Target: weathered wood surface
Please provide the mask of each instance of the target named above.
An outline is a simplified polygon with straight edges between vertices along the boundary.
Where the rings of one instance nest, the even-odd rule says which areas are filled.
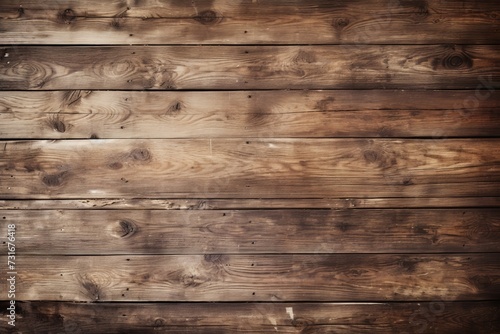
[[[16,265],[18,269],[16,296],[18,300],[87,301],[111,301],[115,302],[132,301],[279,301],[381,301],[492,300],[500,298],[500,264],[496,253],[479,253],[481,254],[431,255],[365,254],[306,255],[293,254],[285,255],[224,255],[220,254],[202,255],[170,255],[64,256],[19,256]],[[1,272],[0,279],[6,281],[6,272]],[[254,246],[257,250],[259,245],[255,242]]]
[[[56,90],[60,89],[85,90],[113,89],[126,90],[195,90],[300,89],[384,89],[388,88],[449,89],[475,89],[486,85],[489,90],[500,88],[500,45],[427,45],[423,46],[407,45],[369,46],[337,45],[333,46],[140,46],[90,47],[64,46],[58,47],[39,46],[23,47],[4,47],[0,49],[0,90]]]
[[[349,210],[172,210],[91,210],[83,212],[78,210],[1,210],[3,225],[15,223],[17,232],[17,251],[23,254],[93,255],[108,254],[157,254],[290,253],[407,253],[500,252],[500,209],[488,209],[432,210],[428,209],[368,210]],[[0,231],[7,236],[7,229],[4,225]],[[6,254],[8,248],[4,247],[0,252]]]
[[[358,333],[374,332],[391,334],[396,333],[497,333],[500,329],[500,307],[498,303],[489,301],[473,302],[435,302],[403,303],[247,303],[101,303],[20,302],[16,305],[23,318],[17,325],[18,332],[43,333],[49,332],[82,334],[86,332],[111,334],[116,333],[204,333],[211,332],[232,334],[236,332],[255,333],[335,333],[339,332]],[[0,304],[3,315],[0,319],[0,330],[7,333],[10,329],[6,322],[6,309],[8,305],[4,302]]]
[[[5,0],[0,5],[1,43],[30,44],[323,44],[336,43],[359,44],[411,44],[456,43],[491,44],[500,42],[499,25],[500,4],[494,0],[477,2],[473,1],[430,0],[426,1],[392,1],[388,0],[352,1],[345,0],[332,2],[327,0],[311,1],[234,1],[230,0],[164,1],[68,1],[60,2]]]
[[[260,139],[124,140],[105,140],[39,141],[4,141],[0,159],[1,197],[14,199],[75,198],[153,198],[174,196],[216,198],[313,198],[361,196],[365,198],[394,197],[425,197],[498,196],[500,179],[500,141],[496,139],[402,140],[378,139]]]
[[[136,198],[132,199],[113,198],[105,199],[73,199],[25,200],[0,200],[0,210],[41,210],[45,209],[60,210],[83,210],[93,209],[120,210],[124,209],[129,210],[226,210],[259,209],[368,209],[380,208],[382,209],[395,208],[493,208],[500,207],[500,197],[452,197],[432,198],[328,198],[306,199],[297,198],[281,199],[183,199],[175,198],[163,199],[159,198],[153,199]]]
[[[500,113],[497,108],[500,103],[499,91],[479,90],[451,91],[415,91],[355,90],[351,91],[287,91],[169,92],[77,91],[63,91],[29,92],[7,91],[0,92],[0,138],[45,138],[49,139],[82,138],[242,138],[259,137],[263,138],[326,137],[427,137],[437,139],[455,137],[500,137]]]

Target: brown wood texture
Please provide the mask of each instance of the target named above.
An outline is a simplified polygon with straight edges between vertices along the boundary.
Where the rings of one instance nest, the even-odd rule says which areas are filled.
[[[235,1],[229,0],[159,1],[154,0],[140,1],[35,1],[3,0],[0,6],[0,26],[3,43],[30,44],[325,44],[337,43],[358,44],[413,44],[456,43],[491,44],[500,42],[499,25],[500,4],[495,0],[477,1],[428,0],[424,1],[385,1],[381,0],[355,1],[344,0],[332,2],[327,0],[315,1]]]
[[[292,254],[270,255],[264,254],[242,255],[209,254],[201,255],[145,255],[89,256],[34,256],[24,255],[17,260],[17,266],[24,269],[17,273],[17,300],[90,301],[254,301],[382,301],[487,300],[499,299],[500,295],[500,265],[497,254],[483,253],[481,254],[427,255],[373,254],[348,254],[310,255]],[[0,278],[5,281],[9,274],[1,273]],[[260,246],[254,243],[256,249]]]
[[[18,251],[24,254],[98,255],[103,254],[185,254],[236,253],[240,254],[265,253],[408,253],[500,252],[500,209],[441,210],[415,209],[349,210],[116,210],[93,210],[83,213],[78,210],[32,210],[28,212],[15,210],[1,212],[4,223],[16,225],[18,233]],[[8,249],[2,249],[2,253],[6,254]]]
[[[437,140],[338,139],[296,140],[292,139],[156,140],[125,140],[38,141],[5,141],[0,159],[0,171],[3,181],[0,193],[4,198],[104,198],[115,197],[134,198],[176,196],[216,198],[294,198],[349,197],[362,193],[365,198],[384,197],[422,197],[499,196],[500,145],[498,139],[465,140],[461,139]]]
[[[420,198],[328,198],[306,199],[297,198],[281,199],[183,199],[176,198],[164,199],[157,198],[153,199],[136,198],[132,199],[115,198],[103,199],[77,199],[19,200],[0,200],[0,210],[41,210],[45,209],[60,210],[93,210],[97,209],[116,210],[215,210],[272,209],[349,209],[360,208],[364,209],[417,208],[493,208],[500,207],[500,197],[463,197],[441,198]]]
[[[471,302],[456,302],[435,301],[414,303],[216,303],[77,303],[49,302],[21,302],[17,305],[24,320],[19,326],[19,331],[42,333],[49,332],[82,334],[86,332],[115,334],[122,333],[203,333],[212,332],[232,334],[236,332],[255,333],[336,333],[340,332],[357,333],[365,333],[370,330],[379,333],[457,333],[496,333],[500,328],[500,309],[499,304],[491,301]],[[6,303],[0,303],[0,308],[4,315],[0,319],[0,329],[6,332],[10,329],[6,323]]]
[[[318,46],[109,46],[96,47],[60,46],[23,46],[1,47],[0,55],[0,90],[56,90],[70,87],[74,90],[110,89],[127,90],[194,90],[297,89],[384,89],[393,88],[452,89],[500,88],[500,71],[497,66],[500,61],[500,45],[390,45],[384,46],[322,45]]]
[[[0,137],[5,138],[45,138],[49,139],[84,138],[236,138],[359,137],[427,137],[436,139],[455,137],[500,137],[500,113],[496,108],[500,103],[500,94],[496,91],[405,91],[399,90],[299,91],[158,92],[84,91],[72,91],[21,92],[15,91],[0,91]]]
[[[0,332],[4,333],[276,333],[500,333],[500,2],[496,0],[190,0],[87,0],[1,0],[0,9],[0,282]],[[10,300],[16,300],[16,328],[11,324]]]

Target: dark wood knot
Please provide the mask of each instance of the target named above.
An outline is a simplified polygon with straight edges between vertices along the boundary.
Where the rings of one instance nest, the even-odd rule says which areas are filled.
[[[57,132],[64,133],[66,131],[66,127],[65,123],[60,120],[55,120],[52,122],[52,126]]]
[[[76,18],[76,14],[75,13],[72,9],[68,8],[58,14],[58,18],[60,22],[67,24],[71,24]]]
[[[57,187],[63,185],[65,178],[70,174],[66,171],[58,173],[45,175],[42,178],[42,182],[49,187]]]
[[[222,17],[218,15],[217,11],[211,10],[206,10],[201,12],[197,15],[193,17],[194,20],[204,25],[213,25],[219,23],[222,19]]]
[[[365,160],[369,163],[373,163],[377,162],[380,158],[380,156],[378,152],[373,150],[365,150],[363,154]]]
[[[146,161],[151,160],[152,156],[149,150],[144,148],[136,148],[131,151],[130,156],[133,160],[142,161]]]
[[[350,24],[350,22],[349,18],[342,17],[338,18],[334,18],[331,25],[337,29],[342,29],[346,27]]]
[[[124,219],[119,221],[120,233],[120,237],[123,238],[128,238],[135,234],[138,230],[138,228],[137,223],[131,220],[128,219]]]
[[[472,67],[473,63],[472,59],[467,55],[463,53],[454,53],[447,56],[442,59],[442,65],[444,68],[451,69],[468,69]]]

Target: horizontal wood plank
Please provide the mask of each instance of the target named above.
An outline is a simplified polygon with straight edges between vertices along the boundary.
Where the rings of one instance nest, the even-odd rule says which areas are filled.
[[[310,255],[231,255],[213,254],[209,255],[101,256],[17,256],[16,300],[89,301],[212,301],[382,301],[491,300],[500,298],[500,265],[497,252],[459,255],[384,255],[362,254]],[[2,281],[8,279],[4,270],[0,275]]]
[[[132,210],[90,210],[86,211],[38,210],[21,211],[1,210],[2,234],[7,236],[7,224],[16,224],[17,251],[23,254],[93,255],[112,254],[157,254],[296,253],[405,253],[500,252],[500,209],[436,210],[423,209],[365,210],[254,210],[248,211],[220,210]],[[8,248],[4,247],[0,252],[6,254]]]
[[[427,198],[328,198],[306,199],[299,198],[279,199],[211,199],[207,198],[201,199],[181,199],[175,198],[163,199],[159,198],[153,199],[142,199],[138,198],[130,199],[117,198],[103,199],[83,199],[15,200],[0,200],[0,210],[41,210],[45,209],[60,210],[92,210],[96,209],[117,210],[213,210],[270,209],[349,209],[356,208],[360,209],[417,208],[491,208],[500,207],[500,197],[459,197]]]
[[[250,332],[261,333],[301,333],[313,331],[317,333],[334,333],[338,332],[363,333],[369,330],[379,333],[455,333],[460,332],[473,333],[494,333],[500,330],[500,308],[498,303],[489,301],[473,302],[451,302],[436,301],[416,303],[260,303],[256,304],[242,303],[116,303],[21,302],[16,303],[17,310],[23,317],[16,324],[16,331],[43,333],[49,332],[82,334],[86,332],[111,334],[116,333],[148,333],[152,332],[173,333],[185,332],[192,333],[206,333],[210,331],[220,333]],[[7,324],[7,303],[2,301],[0,305],[3,315],[0,319],[0,330],[6,333],[13,330]]]
[[[0,27],[2,31],[1,42],[7,44],[219,44],[320,44],[338,43],[359,44],[394,44],[469,43],[473,44],[496,43],[500,41],[498,29],[500,6],[495,0],[477,2],[473,1],[432,0],[424,1],[390,1],[386,0],[352,1],[345,0],[332,2],[327,0],[275,1],[260,2],[254,1],[209,0],[161,2],[153,0],[143,1],[96,1],[35,1],[5,0],[0,6]]]
[[[4,47],[0,49],[0,90],[61,90],[69,87],[73,90],[144,90],[188,90],[192,89],[209,90],[288,89],[387,89],[391,88],[452,89],[500,88],[500,46],[494,45],[359,46],[339,45],[333,46],[144,46],[87,47],[63,46],[59,47],[27,46]]]
[[[433,138],[468,137],[500,137],[500,112],[496,109],[500,102],[500,93],[496,91],[407,91],[365,90],[341,91],[285,91],[201,92],[134,92],[112,91],[64,91],[30,92],[0,91],[0,138],[42,139],[87,138],[248,138],[253,137],[270,138],[325,137],[425,137]]]
[[[125,140],[23,141],[4,141],[0,158],[0,196],[5,199],[92,198],[153,198],[164,197],[231,198],[312,198],[361,196],[365,198],[396,197],[424,197],[499,196],[500,145],[498,139],[468,140],[464,139],[434,140],[346,139],[268,139],[242,140],[238,139],[144,140]]]

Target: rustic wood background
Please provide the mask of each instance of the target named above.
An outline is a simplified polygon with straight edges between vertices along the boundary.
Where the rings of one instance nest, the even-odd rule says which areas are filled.
[[[17,305],[16,327],[8,326],[6,283],[0,284],[1,333],[263,333],[500,333],[500,2],[496,0],[109,0],[26,0],[0,0],[0,194],[1,282],[7,282],[7,225],[16,224]]]

